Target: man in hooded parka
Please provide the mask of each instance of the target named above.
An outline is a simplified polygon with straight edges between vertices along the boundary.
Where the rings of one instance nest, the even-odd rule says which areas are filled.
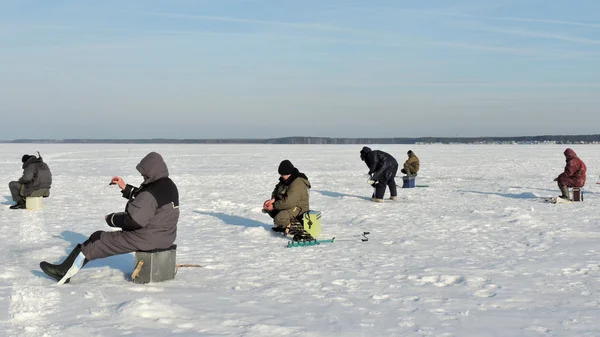
[[[569,187],[584,187],[586,180],[586,173],[587,169],[584,163],[571,148],[568,148],[563,152],[566,159],[566,164],[564,170],[554,181],[556,181],[561,192],[560,198],[569,199]]]
[[[48,197],[50,194],[50,190],[52,182],[52,175],[48,166],[43,160],[41,156],[37,157],[33,155],[28,155],[26,154],[22,156],[22,160],[23,176],[16,181],[11,181],[9,184],[9,188],[12,198],[15,202],[15,205],[10,206],[10,209],[25,209],[26,207],[25,199],[28,197]]]
[[[372,150],[368,147],[363,147],[360,152],[360,158],[368,166],[369,170],[368,174],[370,175],[369,182],[375,188],[375,192],[372,197],[372,200],[376,202],[383,202],[386,186],[390,188],[391,200],[397,200],[397,189],[395,179],[398,169],[398,164],[396,160],[392,155],[380,150]]]
[[[168,168],[161,155],[155,152],[151,152],[143,158],[136,168],[145,179],[139,188],[127,184],[119,177],[113,177],[111,183],[117,184],[121,188],[123,197],[128,199],[124,212],[111,213],[104,217],[109,227],[120,228],[120,231],[96,231],[84,242],[78,245],[61,264],[55,265],[44,261],[39,264],[41,268],[46,274],[60,281],[80,254],[85,258],[84,264],[90,261],[115,255],[128,253],[136,251],[144,251],[169,248],[174,242],[176,238],[179,215],[179,197],[178,190],[175,184],[169,177]]]

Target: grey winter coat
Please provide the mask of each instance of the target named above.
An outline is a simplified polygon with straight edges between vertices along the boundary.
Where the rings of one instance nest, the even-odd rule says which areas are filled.
[[[94,234],[84,245],[82,252],[88,260],[136,251],[143,251],[167,248],[173,244],[176,238],[179,213],[179,200],[178,189],[172,180],[168,177],[169,173],[163,158],[157,152],[150,152],[135,168],[144,176],[144,181],[139,188],[128,185],[122,192],[123,196],[129,200],[126,205],[125,212],[111,213],[106,217],[106,221],[110,227],[119,227],[123,231],[111,232],[102,232],[99,239],[93,240]]]
[[[30,196],[35,191],[42,189],[50,189],[52,182],[52,174],[47,164],[43,162],[42,158],[38,158],[32,155],[22,166],[23,170],[23,175],[18,181],[22,186],[23,196]]]

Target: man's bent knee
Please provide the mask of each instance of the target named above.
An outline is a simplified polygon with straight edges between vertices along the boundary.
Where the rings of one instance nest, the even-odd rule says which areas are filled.
[[[286,227],[290,224],[292,220],[292,216],[287,212],[282,211],[277,214],[274,218],[274,222],[275,226],[280,227]]]
[[[101,237],[104,232],[105,231],[96,231],[84,242],[84,246],[88,244],[92,243],[101,239]]]

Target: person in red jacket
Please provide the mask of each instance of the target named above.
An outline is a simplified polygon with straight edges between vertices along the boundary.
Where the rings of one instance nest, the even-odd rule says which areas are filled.
[[[584,187],[586,180],[586,166],[584,163],[571,148],[567,148],[564,152],[566,159],[566,165],[563,173],[561,173],[558,177],[553,180],[557,182],[562,194],[560,197],[564,199],[569,199],[569,187]]]

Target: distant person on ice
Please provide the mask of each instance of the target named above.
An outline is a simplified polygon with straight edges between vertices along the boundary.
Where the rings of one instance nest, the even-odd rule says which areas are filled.
[[[12,181],[9,183],[9,187],[12,197],[15,202],[15,205],[10,206],[10,209],[26,209],[25,197],[48,197],[50,194],[50,190],[52,182],[52,174],[47,164],[43,160],[41,156],[37,157],[33,155],[28,155],[26,154],[22,156],[22,160],[23,176],[17,181]]]
[[[377,202],[383,202],[386,186],[390,188],[391,200],[397,200],[397,189],[395,179],[398,169],[398,164],[395,158],[391,155],[383,151],[377,150],[372,150],[368,147],[363,147],[360,153],[360,157],[365,163],[369,169],[368,173],[370,177],[368,183],[375,188],[375,192],[373,195],[371,200]]]
[[[419,169],[419,159],[414,153],[412,150],[407,151],[408,158],[403,165],[403,169],[400,171],[408,176],[416,176]]]
[[[301,214],[309,211],[309,190],[311,186],[307,176],[299,171],[289,160],[283,160],[278,167],[278,172],[280,176],[279,181],[276,185],[269,200],[265,201],[263,205],[263,212],[268,214],[274,221],[273,231],[289,233],[291,222]]]
[[[558,197],[565,199],[570,199],[569,194],[569,187],[584,187],[586,180],[586,166],[584,163],[571,148],[567,148],[564,152],[566,159],[566,165],[563,173],[553,180],[558,183],[558,186],[562,194]]]
[[[128,253],[136,251],[144,251],[169,248],[175,242],[179,215],[179,197],[178,190],[175,184],[169,177],[168,168],[161,155],[155,152],[151,152],[142,159],[136,168],[145,180],[139,188],[126,184],[121,177],[116,176],[112,178],[111,184],[117,184],[122,191],[122,196],[128,200],[124,212],[111,213],[104,217],[108,226],[122,229],[118,231],[96,231],[83,244],[78,244],[62,263],[56,265],[45,262],[40,262],[40,267],[44,272],[58,281],[62,279],[76,260],[84,259],[81,267],[90,261],[115,255]]]

